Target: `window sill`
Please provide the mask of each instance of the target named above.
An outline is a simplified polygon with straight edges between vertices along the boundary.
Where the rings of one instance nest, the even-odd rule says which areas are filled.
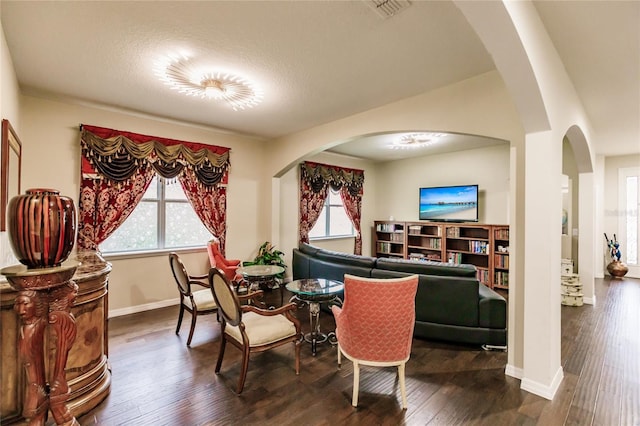
[[[206,246],[201,247],[174,248],[129,252],[122,252],[102,253],[101,256],[106,260],[118,260],[140,258],[144,258],[165,256],[172,252],[181,253],[193,253],[206,252]]]
[[[332,240],[351,239],[355,239],[355,235],[343,235],[341,236],[334,236],[320,237],[310,238],[310,242],[313,241],[323,241]]]

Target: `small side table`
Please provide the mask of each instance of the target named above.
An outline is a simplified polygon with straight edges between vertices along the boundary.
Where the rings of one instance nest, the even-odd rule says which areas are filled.
[[[247,266],[243,266],[237,269],[237,273],[241,274],[245,280],[249,283],[249,288],[267,288],[272,289],[277,287],[280,291],[280,305],[283,305],[283,293],[282,286],[278,282],[276,277],[284,272],[284,268],[276,265],[249,265]]]
[[[295,280],[285,285],[287,289],[294,294],[290,301],[298,301],[309,304],[309,310],[311,331],[303,336],[305,340],[311,344],[313,357],[317,352],[317,344],[326,342],[333,333],[326,334],[321,332],[319,319],[320,309],[320,303],[332,302],[342,304],[342,302],[337,294],[344,289],[344,284],[338,281],[325,279],[307,279]]]

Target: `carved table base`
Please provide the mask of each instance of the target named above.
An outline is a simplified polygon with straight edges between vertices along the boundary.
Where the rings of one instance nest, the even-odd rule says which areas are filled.
[[[49,409],[57,425],[78,425],[77,421],[68,408],[66,403],[69,396],[69,389],[65,374],[65,369],[69,351],[75,341],[77,329],[74,316],[70,312],[78,291],[77,285],[71,279],[80,263],[74,261],[66,263],[59,267],[27,269],[23,264],[2,269],[1,273],[6,276],[11,286],[19,292],[14,304],[14,309],[21,319],[21,325],[18,348],[25,371],[27,380],[23,410],[23,416],[28,420],[30,425],[45,425]],[[45,355],[44,348],[48,325],[53,333],[49,337],[55,349],[55,358],[50,361],[51,365],[45,366]],[[49,370],[49,382],[45,379]]]

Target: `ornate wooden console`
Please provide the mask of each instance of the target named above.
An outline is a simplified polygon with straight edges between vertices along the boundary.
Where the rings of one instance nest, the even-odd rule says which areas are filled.
[[[72,279],[78,287],[78,292],[71,312],[75,318],[77,329],[75,341],[69,352],[65,372],[66,379],[70,389],[67,405],[73,415],[77,417],[88,412],[104,400],[110,391],[111,375],[108,358],[108,276],[111,270],[111,264],[107,263],[96,252],[80,252],[75,255],[75,260],[81,262]],[[0,381],[2,388],[0,394],[0,424],[12,424],[24,422],[22,414],[25,392],[26,377],[19,353],[19,342],[20,319],[14,309],[14,303],[18,293],[10,287],[8,283],[2,282],[0,286],[0,334],[1,350]],[[54,348],[51,339],[46,339],[48,358],[45,363],[51,367],[54,362]]]

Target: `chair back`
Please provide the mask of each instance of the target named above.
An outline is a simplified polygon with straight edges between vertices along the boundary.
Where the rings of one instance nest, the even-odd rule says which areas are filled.
[[[344,301],[337,332],[341,348],[348,354],[357,359],[380,362],[398,361],[409,358],[415,321],[415,299],[418,283],[418,276],[414,275],[406,277],[389,279],[376,279],[359,277],[346,274],[344,278]]]
[[[209,272],[209,283],[214,299],[223,318],[229,325],[236,326],[240,324],[242,320],[242,313],[239,301],[229,281],[224,272],[216,268],[211,268]]]
[[[181,294],[188,297],[191,293],[191,290],[189,277],[185,267],[178,254],[172,251],[169,255],[169,260],[172,272]]]
[[[212,267],[220,268],[220,267],[224,266],[224,263],[218,265],[219,261],[224,258],[220,250],[220,242],[218,238],[214,237],[207,243],[207,249],[210,261]]]

